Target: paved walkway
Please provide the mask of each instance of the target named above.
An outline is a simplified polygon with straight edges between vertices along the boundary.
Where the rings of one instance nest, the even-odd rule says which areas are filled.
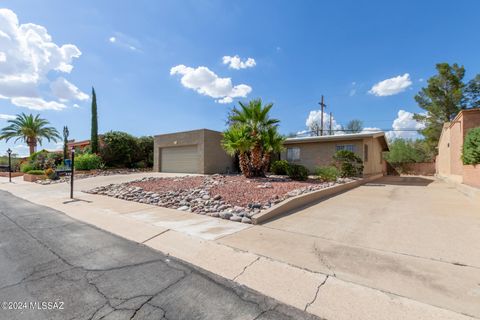
[[[14,185],[0,184],[0,189],[5,189],[23,198],[58,209],[75,218],[90,223],[126,238],[149,246],[247,286],[297,308],[328,319],[469,319],[480,316],[480,257],[480,209],[479,204],[442,182],[420,178],[412,180],[386,178],[329,199],[311,207],[260,226],[251,226],[183,212],[77,192],[78,201],[68,202],[68,188],[65,184],[48,186],[18,183]],[[144,175],[165,175],[149,173],[124,176],[101,177],[77,181],[80,189],[135,179]]]

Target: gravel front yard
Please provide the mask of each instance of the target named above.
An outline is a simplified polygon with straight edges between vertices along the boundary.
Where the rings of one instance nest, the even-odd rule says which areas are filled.
[[[345,179],[335,182],[322,182],[316,179],[310,179],[306,181],[293,181],[285,177],[274,176],[265,178],[249,179],[239,175],[214,175],[210,176],[189,176],[173,178],[146,178],[122,184],[114,184],[95,188],[85,192],[110,196],[117,198],[186,211],[247,223],[251,223],[251,217],[255,214],[272,206],[288,198],[349,181],[349,179]]]

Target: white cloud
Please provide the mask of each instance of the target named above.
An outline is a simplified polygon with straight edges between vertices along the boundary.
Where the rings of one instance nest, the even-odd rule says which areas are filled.
[[[393,121],[392,128],[394,130],[406,130],[404,131],[387,131],[386,135],[389,140],[393,140],[397,138],[410,139],[416,139],[420,138],[420,134],[414,130],[419,130],[425,128],[424,124],[413,119],[414,113],[409,112],[404,110],[398,110],[397,118]]]
[[[89,99],[89,95],[86,94],[81,91],[74,85],[61,76],[54,81],[50,85],[51,90],[54,95],[62,101],[75,100],[79,100],[83,101]]]
[[[115,32],[115,35],[109,37],[108,41],[112,44],[116,46],[131,50],[132,51],[141,51],[140,48],[141,47],[140,42],[136,39],[132,37],[125,34],[119,32]]]
[[[74,44],[65,44],[60,46],[53,42],[51,36],[45,27],[31,23],[19,24],[17,16],[14,12],[8,9],[0,9],[0,47],[2,51],[0,61],[9,63],[0,63],[0,98],[8,99],[15,105],[21,105],[29,108],[30,103],[22,103],[29,99],[35,99],[43,101],[42,105],[46,108],[60,109],[57,102],[52,101],[47,103],[41,97],[41,85],[51,82],[47,75],[54,73],[69,73],[73,70],[72,60],[81,56],[81,52]]]
[[[319,129],[321,126],[322,121],[321,120],[321,110],[314,110],[309,112],[309,114],[306,120],[306,125],[308,129],[309,127],[309,131],[316,131],[311,129],[316,127]],[[325,112],[323,113],[324,135],[329,133],[330,126],[330,115]],[[342,130],[342,126],[336,122],[335,118],[332,115],[332,130],[337,130],[333,132],[334,135],[343,134],[344,132],[338,130]]]
[[[16,97],[11,99],[12,104],[20,107],[24,107],[33,110],[40,110],[38,111],[47,110],[54,110],[59,111],[68,107],[61,103],[54,101],[46,101],[42,98],[20,97]]]
[[[16,118],[16,116],[12,115],[4,114],[0,114],[0,120],[12,120]]]
[[[349,96],[353,97],[352,96],[356,95],[357,90],[356,85],[357,85],[356,82],[352,82],[351,84],[351,88],[349,92]]]
[[[231,78],[221,78],[206,67],[202,66],[196,68],[188,67],[184,65],[178,65],[171,68],[170,75],[181,74],[181,82],[184,87],[194,90],[200,94],[215,98],[217,103],[231,103],[234,99],[232,98],[245,97],[253,90],[250,86],[244,84],[234,85],[232,83]]]
[[[407,72],[403,75],[399,75],[399,76],[384,80],[374,85],[368,93],[378,96],[389,96],[397,94],[402,92],[406,90],[412,83],[410,76]]]
[[[376,127],[366,127],[362,129],[361,133],[370,133],[378,131],[383,131],[380,128]]]
[[[223,59],[223,64],[227,64],[229,68],[238,70],[240,69],[244,69],[253,67],[256,65],[256,61],[252,58],[248,58],[243,60],[237,55],[233,56],[224,56]]]

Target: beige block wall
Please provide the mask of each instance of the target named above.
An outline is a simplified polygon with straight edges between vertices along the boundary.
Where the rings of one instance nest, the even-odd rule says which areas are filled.
[[[461,158],[463,142],[463,118],[462,116],[458,119],[459,121],[454,123],[450,128],[450,170],[451,174],[458,175],[462,175],[463,169],[463,163]]]
[[[449,149],[450,143],[450,130],[448,126],[444,126],[439,142],[438,147],[438,154],[436,158],[436,170],[438,174],[446,176],[451,174],[450,167],[450,153]]]
[[[285,150],[281,152],[281,160],[287,160],[286,155],[286,148],[292,147],[296,147],[300,148],[300,161],[292,162],[304,165],[312,174],[318,166],[324,166],[332,164],[333,156],[336,151],[336,145],[351,144],[355,145],[355,152],[359,157],[363,159],[363,145],[362,140],[349,140],[343,141],[316,142],[298,143],[291,143],[285,144]]]
[[[383,147],[381,143],[379,138],[366,138],[363,140],[364,146],[368,145],[368,159],[365,159],[365,154],[363,155],[364,167],[364,174],[369,174],[386,173],[386,166],[385,161],[383,158]]]
[[[160,135],[154,136],[154,162],[153,171],[160,172],[161,168],[161,148],[171,147],[190,146],[197,145],[197,148],[199,156],[197,172],[206,174],[215,173],[225,173],[228,168],[233,169],[233,161],[232,157],[228,156],[221,146],[221,141],[223,137],[222,133],[220,132],[204,129]]]
[[[219,132],[208,130],[204,130],[204,173],[225,173],[234,171],[233,157],[229,156],[222,147],[221,142],[223,138],[223,134]]]

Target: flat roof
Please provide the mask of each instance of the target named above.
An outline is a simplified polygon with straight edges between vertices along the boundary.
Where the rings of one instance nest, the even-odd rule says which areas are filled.
[[[297,137],[291,138],[287,138],[285,141],[286,144],[292,143],[311,142],[335,141],[344,140],[360,140],[364,138],[371,138],[384,137],[385,133],[382,131],[376,131],[374,132],[365,132],[361,133],[341,134],[337,135],[319,136]]]
[[[199,132],[204,131],[208,131],[212,132],[219,133],[221,134],[222,132],[214,130],[203,128],[199,129],[189,130],[183,131],[171,132],[154,135],[154,137],[157,137],[167,135],[183,134],[188,133]]]

